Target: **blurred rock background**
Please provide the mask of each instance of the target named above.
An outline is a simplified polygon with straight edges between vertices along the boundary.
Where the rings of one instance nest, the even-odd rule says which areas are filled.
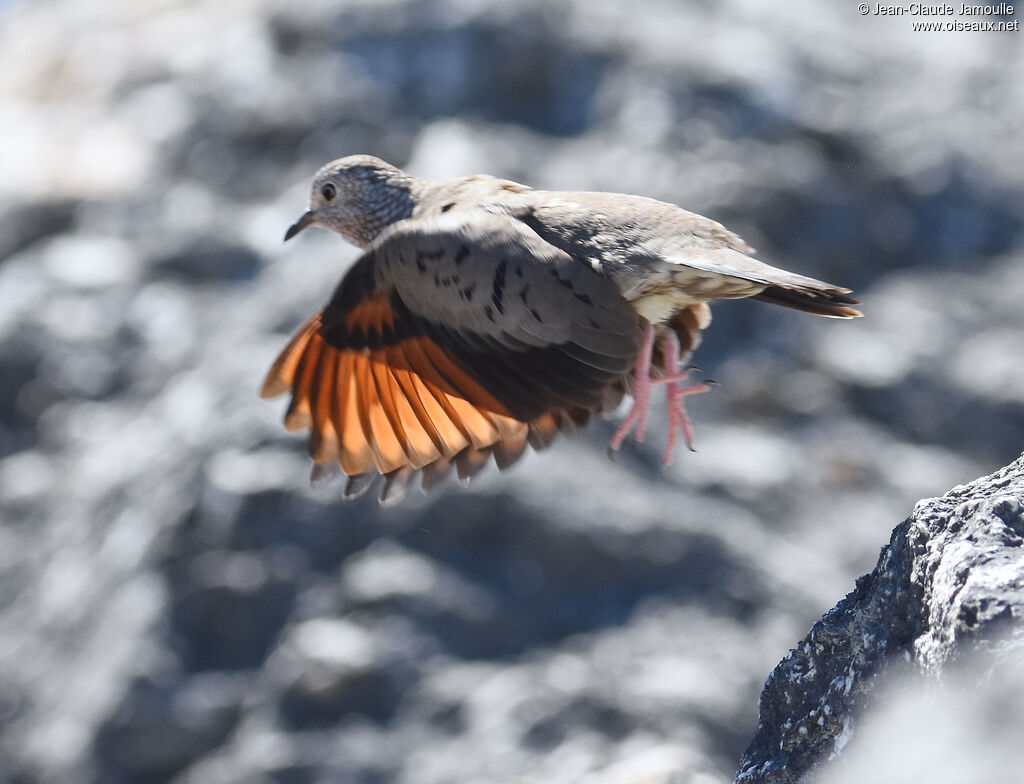
[[[504,782],[717,782],[730,780],[754,728],[761,681],[818,616],[848,591],[916,501],[995,469],[1024,450],[1024,51],[1019,33],[912,33],[910,19],[860,16],[855,4],[580,0],[226,0],[222,2],[5,1],[0,16],[0,782],[254,782],[258,784]],[[304,441],[279,427],[284,403],[256,398],[263,372],[292,331],[320,304],[356,251],[321,231],[282,246],[282,231],[305,207],[310,174],[327,159],[367,151],[426,177],[488,172],[547,188],[618,190],[662,198],[723,221],[757,247],[765,260],[857,289],[868,317],[841,324],[751,302],[721,304],[696,360],[720,386],[691,404],[699,449],[660,471],[659,419],[647,444],[606,459],[613,418],[511,470],[380,511],[372,499],[342,505],[337,487],[309,488]]]

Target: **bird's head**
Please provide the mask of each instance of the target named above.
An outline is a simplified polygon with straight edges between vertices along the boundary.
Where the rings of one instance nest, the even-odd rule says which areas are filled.
[[[314,177],[310,197],[310,208],[286,231],[285,240],[289,240],[305,228],[314,225],[337,232],[354,244],[362,248],[368,247],[380,232],[396,221],[408,218],[412,212],[414,179],[397,168],[377,158],[367,155],[354,155],[332,161],[321,168]]]

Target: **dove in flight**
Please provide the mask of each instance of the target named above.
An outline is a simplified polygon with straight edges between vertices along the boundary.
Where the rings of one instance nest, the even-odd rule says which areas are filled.
[[[286,241],[311,225],[333,230],[364,252],[347,271],[324,308],[303,325],[272,365],[262,388],[263,397],[291,393],[284,424],[288,430],[309,429],[315,477],[333,465],[349,476],[345,497],[357,496],[383,474],[382,502],[399,496],[418,472],[427,490],[454,468],[466,480],[493,458],[502,470],[517,460],[528,446],[541,450],[561,431],[575,431],[599,412],[612,410],[628,392],[634,404],[609,446],[617,450],[631,432],[642,441],[654,386],[666,386],[669,423],[664,462],[669,463],[680,431],[688,445],[692,438],[683,398],[707,390],[707,383],[686,384],[688,359],[710,321],[709,299],[754,298],[822,316],[848,318],[859,316],[849,290],[767,265],[750,256],[754,249],[719,223],[668,203],[616,193],[540,191],[511,181],[483,175],[436,181],[420,180],[373,156],[353,155],[326,164],[314,176],[309,209],[286,231]]]

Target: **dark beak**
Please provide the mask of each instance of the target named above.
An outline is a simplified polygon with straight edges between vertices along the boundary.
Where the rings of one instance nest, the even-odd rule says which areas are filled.
[[[302,230],[315,223],[315,214],[311,211],[306,211],[294,224],[289,227],[284,236],[284,241],[290,240]]]

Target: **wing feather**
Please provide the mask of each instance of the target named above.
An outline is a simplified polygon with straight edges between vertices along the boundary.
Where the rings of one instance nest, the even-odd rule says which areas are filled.
[[[339,441],[331,413],[333,401],[338,395],[336,387],[337,369],[339,358],[338,352],[326,351],[318,365],[311,384],[311,392],[313,396],[312,411],[312,422],[310,440],[310,454],[316,464],[332,462],[338,459]]]
[[[402,417],[398,410],[397,403],[392,393],[390,368],[375,356],[377,352],[373,352],[369,355],[367,363],[370,368],[370,378],[373,383],[376,397],[379,402],[379,407],[388,426],[389,431],[394,437],[403,456],[413,465],[418,461],[402,422]]]
[[[417,431],[419,443],[417,450],[422,453],[433,453],[432,460],[424,460],[420,465],[425,465],[443,456],[452,454],[452,450],[439,430],[444,429],[451,433],[450,421],[438,405],[433,416],[424,401],[416,382],[418,377],[411,371],[408,360],[404,353],[402,345],[388,348],[386,354],[386,361],[392,372],[392,377],[397,388],[394,392],[396,399],[403,400],[407,407],[407,416],[408,428]]]
[[[268,372],[261,390],[261,396],[265,398],[273,397],[291,390],[299,361],[304,355],[305,346],[320,327],[320,314],[318,314],[304,324],[289,342],[275,361]]]
[[[341,452],[340,461],[343,471],[351,477],[369,471],[374,465],[374,455],[370,443],[368,431],[364,429],[360,412],[356,367],[359,357],[352,352],[345,352],[339,362],[338,381],[342,394],[335,398],[336,407],[332,412],[336,427],[341,437]]]
[[[310,427],[312,422],[310,399],[310,390],[313,376],[322,351],[323,342],[319,340],[309,340],[296,364],[294,388],[295,393],[286,413],[284,422],[286,430],[293,431]]]

